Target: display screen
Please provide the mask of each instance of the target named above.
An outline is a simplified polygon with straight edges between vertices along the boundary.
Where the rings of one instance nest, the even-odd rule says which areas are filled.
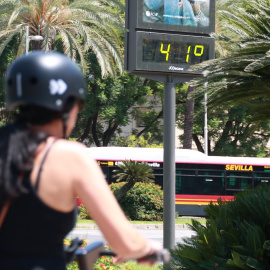
[[[215,31],[215,0],[137,0],[138,2],[137,10],[138,16],[137,27],[145,29],[151,29],[171,31],[208,34]]]
[[[214,58],[214,39],[209,37],[182,36],[157,33],[137,32],[136,41],[137,52],[136,59],[136,70],[159,71],[166,72],[189,73],[189,68],[193,65],[201,63],[204,61]]]
[[[176,42],[172,41],[170,42],[166,42],[158,40],[150,39],[143,39],[143,50],[142,61],[144,62],[167,63],[179,65],[182,64],[186,64],[191,65],[200,63],[209,59],[209,44],[203,44],[199,42]]]

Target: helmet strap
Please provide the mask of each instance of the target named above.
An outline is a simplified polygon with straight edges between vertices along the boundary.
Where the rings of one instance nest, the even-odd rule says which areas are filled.
[[[68,113],[63,113],[62,116],[63,130],[63,138],[66,139],[66,133],[67,125],[66,125],[69,118],[69,117]]]

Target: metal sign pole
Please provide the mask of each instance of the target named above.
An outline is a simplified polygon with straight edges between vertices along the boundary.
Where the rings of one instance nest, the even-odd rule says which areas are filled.
[[[26,53],[25,53],[27,56],[29,49],[29,26],[26,26]]]
[[[164,84],[164,147],[163,180],[164,201],[163,220],[163,244],[164,248],[171,249],[175,246],[175,84],[172,75],[168,75],[167,80]]]

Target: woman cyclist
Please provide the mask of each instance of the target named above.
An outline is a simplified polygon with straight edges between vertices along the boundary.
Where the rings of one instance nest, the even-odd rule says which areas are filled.
[[[86,87],[82,73],[75,63],[65,56],[59,53],[33,52],[14,61],[9,68],[6,75],[6,103],[9,110],[17,109],[17,117],[15,123],[0,128],[0,219],[2,223],[0,230],[0,268],[4,270],[46,270],[62,270],[66,269],[65,255],[63,251],[63,240],[76,224],[77,209],[75,205],[75,197],[79,196],[108,241],[113,251],[117,254],[116,262],[122,262],[128,259],[136,259],[160,250],[162,246],[158,243],[149,241],[130,225],[109,188],[97,163],[88,156],[83,145],[77,142],[68,141],[63,138],[69,135],[75,125],[78,113],[85,97]]]

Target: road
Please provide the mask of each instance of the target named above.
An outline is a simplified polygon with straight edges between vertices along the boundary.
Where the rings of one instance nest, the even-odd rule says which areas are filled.
[[[100,230],[96,229],[78,228],[72,231],[67,237],[72,239],[73,238],[77,237],[82,238],[86,238],[90,244],[91,243],[97,241],[101,241],[106,242],[106,240],[102,234]],[[161,229],[139,229],[139,231],[149,239],[155,240],[161,242],[163,245],[163,230]],[[175,232],[175,242],[178,243],[182,243],[184,237],[190,237],[195,234],[194,232],[188,229],[176,229]]]

